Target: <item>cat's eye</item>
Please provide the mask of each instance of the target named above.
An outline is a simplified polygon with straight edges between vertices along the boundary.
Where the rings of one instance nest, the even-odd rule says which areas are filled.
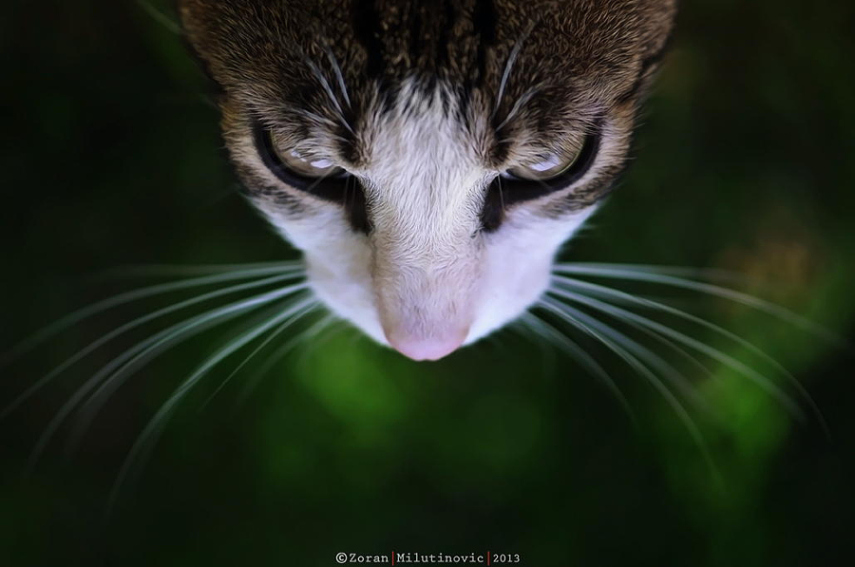
[[[286,150],[279,147],[271,140],[276,156],[282,164],[293,172],[305,177],[318,178],[327,178],[333,176],[339,176],[344,174],[344,170],[337,166],[329,158],[316,158],[304,157],[295,149]]]
[[[598,133],[591,133],[586,136],[577,152],[559,152],[547,153],[529,163],[515,166],[505,171],[493,181],[487,193],[481,215],[482,227],[488,232],[496,230],[501,224],[507,208],[517,203],[528,201],[571,187],[582,179],[594,164],[599,150],[600,138]]]
[[[328,159],[311,158],[303,155],[292,149],[283,148],[275,141],[271,131],[259,124],[254,127],[254,135],[256,148],[265,166],[285,184],[296,189],[302,190],[322,199],[334,201],[342,201],[347,190],[346,184],[350,177],[343,169],[337,166]]]
[[[290,184],[296,181],[295,185],[299,188],[303,188],[303,180],[307,179],[312,181],[324,179],[339,178],[346,175],[345,171],[327,158],[302,155],[297,149],[283,147],[278,144],[269,130],[262,128],[256,134],[256,140],[265,163],[278,174],[283,174],[288,178],[283,180]]]
[[[275,140],[271,132],[259,123],[255,123],[253,135],[256,149],[265,166],[280,180],[289,187],[303,191],[315,197],[344,206],[351,226],[357,231],[367,233],[371,229],[365,206],[366,201],[360,181],[328,159],[306,156],[293,149],[282,148]]]
[[[557,177],[571,168],[572,168],[581,155],[581,148],[580,150],[569,154],[565,153],[553,152],[540,156],[537,161],[527,164],[514,167],[508,170],[505,175],[513,178],[537,181],[549,180]]]
[[[588,134],[577,150],[565,150],[545,153],[531,162],[515,166],[502,173],[501,182],[503,187],[516,190],[509,197],[511,201],[520,201],[539,197],[547,193],[563,189],[579,181],[592,166],[599,148],[599,136],[595,134]]]

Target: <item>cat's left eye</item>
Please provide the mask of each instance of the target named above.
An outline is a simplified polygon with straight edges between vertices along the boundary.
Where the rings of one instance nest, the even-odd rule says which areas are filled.
[[[277,146],[271,141],[274,147],[274,151],[281,164],[287,167],[294,172],[307,177],[318,178],[323,178],[345,174],[343,170],[337,166],[328,158],[312,158],[303,156],[295,149],[286,150]]]
[[[338,201],[343,197],[346,182],[349,176],[346,171],[327,158],[304,155],[294,148],[286,148],[278,144],[269,130],[260,125],[256,125],[254,134],[256,148],[266,167],[286,184],[292,187],[309,192],[321,198]]]
[[[294,149],[283,148],[278,144],[269,130],[259,123],[255,123],[253,135],[256,149],[264,165],[284,184],[314,197],[344,206],[351,227],[357,232],[368,233],[371,229],[371,224],[367,214],[365,196],[360,181],[329,159],[304,155]]]
[[[265,129],[258,135],[262,137],[261,143],[262,151],[278,170],[285,170],[298,176],[313,179],[323,179],[333,177],[340,177],[345,174],[344,170],[333,163],[330,159],[305,156],[295,149],[291,148],[285,148],[278,144],[270,131]]]

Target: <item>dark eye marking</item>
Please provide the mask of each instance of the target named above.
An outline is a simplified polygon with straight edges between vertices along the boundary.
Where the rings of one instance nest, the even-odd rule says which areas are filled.
[[[510,206],[523,202],[536,199],[565,189],[573,185],[583,178],[595,162],[600,146],[600,133],[596,132],[587,135],[578,156],[571,166],[556,176],[548,179],[524,179],[513,175],[507,172],[493,180],[488,189],[481,215],[482,226],[485,231],[492,232],[499,228],[504,218],[504,212]]]
[[[319,169],[320,176],[313,176],[296,171],[295,167],[287,165],[274,143],[270,131],[257,121],[253,126],[253,137],[256,150],[265,166],[285,184],[320,199],[341,205],[345,210],[348,221],[356,232],[368,233],[371,228],[367,212],[365,195],[360,181],[355,177],[338,168],[329,167],[324,169]]]

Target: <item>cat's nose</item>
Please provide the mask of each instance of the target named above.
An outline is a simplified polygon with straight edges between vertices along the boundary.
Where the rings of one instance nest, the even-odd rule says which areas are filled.
[[[387,331],[386,336],[391,346],[400,353],[416,361],[428,360],[433,361],[438,360],[452,353],[462,345],[468,334],[468,329],[448,332],[438,337],[422,337]]]

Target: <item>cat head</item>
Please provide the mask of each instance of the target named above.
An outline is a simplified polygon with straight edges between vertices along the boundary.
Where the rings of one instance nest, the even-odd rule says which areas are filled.
[[[415,359],[437,359],[515,319],[545,291],[556,251],[595,210],[623,168],[638,106],[654,72],[673,20],[675,0],[304,0],[180,0],[181,16],[189,41],[220,90],[224,134],[234,164],[252,201],[288,241],[304,253],[311,289],[332,310],[372,337]]]

